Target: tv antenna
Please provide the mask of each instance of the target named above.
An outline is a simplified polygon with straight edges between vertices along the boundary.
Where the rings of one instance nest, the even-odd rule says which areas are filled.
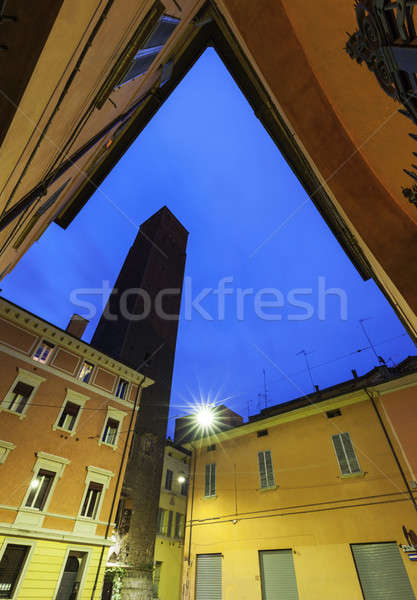
[[[265,369],[263,369],[263,373],[264,389],[263,393],[260,393],[259,392],[258,397],[263,399],[264,401],[264,407],[267,408],[268,400],[268,391],[266,381],[266,376]]]
[[[373,317],[369,317],[369,318],[358,319],[362,330],[374,354],[377,359],[378,363],[382,365],[386,365],[386,362],[382,356],[378,355],[373,344],[371,339],[364,325],[364,322],[371,319]]]
[[[304,355],[305,360],[311,383],[314,389],[315,388],[316,388],[312,377],[311,368],[308,360],[308,356],[312,354],[312,352],[307,353],[304,349],[297,353],[297,357],[299,355]]]

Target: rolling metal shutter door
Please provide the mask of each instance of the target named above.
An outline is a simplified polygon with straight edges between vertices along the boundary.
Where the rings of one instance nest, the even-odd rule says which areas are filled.
[[[213,554],[209,555],[197,555],[196,572],[196,591],[195,600],[222,600],[222,558],[220,554]]]
[[[412,589],[398,548],[396,543],[381,543],[377,544],[352,544],[352,550],[361,585],[365,600],[415,600],[415,596]]]
[[[292,550],[279,550],[275,551],[261,551],[260,554],[262,593],[263,600],[298,600],[298,594],[295,571],[293,561]]]

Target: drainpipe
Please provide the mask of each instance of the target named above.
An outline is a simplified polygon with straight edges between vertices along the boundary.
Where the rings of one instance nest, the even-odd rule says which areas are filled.
[[[366,386],[364,389],[370,400],[382,429],[395,461],[399,470],[407,491],[415,510],[417,511],[417,503],[415,498],[410,487],[406,476],[394,447],[377,406],[373,395],[369,392]]]
[[[128,431],[124,445],[114,492],[108,520],[106,527],[104,539],[107,540],[112,520],[112,516],[119,488],[123,466],[129,443],[130,434],[132,433],[132,426],[136,409],[138,402],[140,393],[145,377],[144,375],[138,385],[133,407],[131,413]],[[104,554],[104,546],[102,546],[94,583],[91,596],[91,600],[93,600],[97,587],[99,576]]]

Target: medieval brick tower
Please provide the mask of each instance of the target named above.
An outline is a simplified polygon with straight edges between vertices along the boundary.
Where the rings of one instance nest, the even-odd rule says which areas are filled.
[[[124,493],[130,503],[128,532],[123,541],[122,552],[119,560],[130,566],[123,583],[123,599],[152,599],[152,567],[161,476],[173,371],[181,296],[186,256],[186,248],[188,233],[167,207],[163,207],[142,225],[119,274],[114,289],[92,339],[92,345],[152,378],[156,383],[143,392],[135,429],[133,444],[128,462],[124,484]]]

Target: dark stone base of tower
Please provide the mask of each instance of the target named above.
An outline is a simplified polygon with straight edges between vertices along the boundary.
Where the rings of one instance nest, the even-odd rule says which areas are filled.
[[[128,499],[131,507],[130,521],[123,533],[118,561],[126,567],[122,593],[123,600],[152,600],[152,583],[153,561],[157,516],[175,352],[185,261],[185,252],[188,233],[167,208],[163,208],[142,225],[135,241],[128,254],[92,340],[92,345],[137,369],[155,381],[154,385],[144,390],[142,394],[123,486],[123,496]]]

